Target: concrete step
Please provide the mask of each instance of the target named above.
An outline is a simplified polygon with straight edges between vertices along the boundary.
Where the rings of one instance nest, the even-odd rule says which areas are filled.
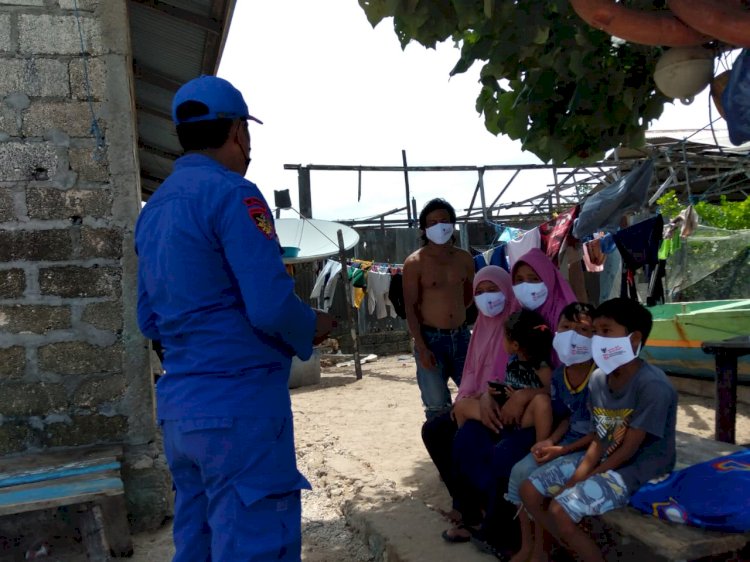
[[[377,562],[454,562],[458,559],[462,562],[488,562],[497,558],[480,552],[471,543],[449,544],[440,537],[443,530],[449,527],[449,523],[438,513],[430,509],[420,500],[408,497],[392,498],[387,497],[358,498],[344,504],[343,511],[348,525],[360,535]]]

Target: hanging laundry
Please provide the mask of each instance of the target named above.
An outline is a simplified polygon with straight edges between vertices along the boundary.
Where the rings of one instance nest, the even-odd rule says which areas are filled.
[[[500,234],[497,239],[497,242],[503,243],[507,243],[517,238],[523,234],[523,231],[519,229],[511,227],[504,227],[503,231]]]
[[[606,255],[601,250],[601,242],[599,238],[582,244],[583,257],[583,261],[587,271],[590,272],[599,273],[604,270],[604,263],[606,260]]]
[[[377,319],[382,319],[390,315],[391,319],[397,317],[394,305],[389,298],[389,294],[392,277],[389,273],[383,272],[369,271],[367,281],[367,294],[368,310],[370,314],[375,313]]]
[[[568,242],[574,222],[581,207],[576,206],[560,214],[553,219],[539,226],[541,242],[541,247],[545,252],[548,258],[556,265],[558,265],[559,255],[565,243]]]
[[[736,147],[750,140],[750,48],[742,50],[734,62],[731,70],[729,82],[721,95],[721,99],[725,115],[730,140]]]
[[[341,269],[341,263],[333,260],[327,260],[317,277],[310,295],[310,299],[317,299],[319,308],[327,312],[332,303],[333,298]]]
[[[662,238],[664,221],[661,215],[656,216],[621,230],[612,235],[623,260],[623,273],[622,296],[626,296],[634,300],[638,300],[635,284],[635,272],[642,267],[649,266],[656,269],[646,271],[648,278],[655,272],[663,278],[665,270],[656,267],[659,261],[658,254]],[[650,285],[657,289],[661,284],[654,279]],[[663,300],[663,295],[654,294],[649,297]],[[663,291],[663,281],[661,286]]]
[[[684,219],[681,227],[680,234],[681,238],[686,238],[692,235],[698,225],[698,216],[693,205],[689,205],[678,215]]]
[[[622,264],[622,259],[616,247],[614,247],[613,251],[608,254],[605,262],[603,271],[599,275],[599,296],[598,303],[604,302],[612,298],[619,297],[621,292]]]
[[[636,167],[617,181],[588,197],[583,203],[578,217],[572,231],[573,236],[578,239],[583,239],[598,230],[612,230],[616,229],[624,215],[643,207],[653,174],[654,164],[652,160],[648,159]]]
[[[353,289],[352,297],[353,301],[352,303],[355,308],[359,309],[364,299],[367,288],[367,273],[373,265],[374,261],[358,260],[352,260],[348,269],[348,276]]]
[[[406,317],[404,296],[403,293],[403,276],[401,273],[397,273],[392,276],[391,283],[388,295],[391,302],[392,303],[397,314],[400,318],[405,319]]]
[[[488,264],[483,254],[479,253],[479,254],[473,256],[474,265],[475,269],[475,273],[482,269],[482,268],[487,266]]]
[[[655,265],[658,261],[658,252],[661,241],[664,221],[660,214],[623,229],[614,234],[613,238],[623,258],[626,267],[634,271],[646,265]]]
[[[680,232],[674,231],[670,238],[665,237],[660,246],[658,254],[659,260],[665,260],[681,248],[681,241]],[[665,227],[665,232],[668,228],[670,227]]]
[[[521,237],[510,241],[506,247],[509,267],[512,268],[515,262],[530,250],[536,248],[540,248],[541,244],[541,234],[537,227],[522,234]]]

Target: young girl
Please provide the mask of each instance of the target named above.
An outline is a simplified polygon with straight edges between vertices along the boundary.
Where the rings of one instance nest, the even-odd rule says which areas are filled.
[[[515,296],[521,308],[537,312],[548,326],[556,326],[563,308],[576,300],[573,290],[560,272],[541,249],[535,248],[523,255],[512,267],[511,274]],[[560,363],[557,353],[553,351],[551,357],[551,365],[556,368]]]
[[[497,401],[503,402],[516,391],[523,389],[539,389],[524,410],[518,425],[522,428],[535,427],[537,443],[545,439],[551,434],[552,415],[549,391],[552,374],[550,363],[553,335],[550,328],[539,314],[530,310],[522,309],[509,317],[505,325],[505,348],[509,356],[506,368],[504,387],[496,385],[493,393]]]
[[[522,482],[530,476],[542,465],[560,456],[577,452],[582,455],[594,436],[590,432],[590,413],[588,409],[588,382],[595,365],[592,359],[591,338],[593,334],[592,317],[594,309],[591,305],[575,302],[565,307],[560,316],[553,344],[563,364],[553,372],[551,387],[552,411],[559,424],[548,438],[537,442],[526,457],[517,463],[512,469],[506,499],[520,508],[519,488]],[[532,524],[525,510],[520,510],[519,515],[521,531],[521,549],[510,561],[519,562],[546,560],[542,528],[535,526],[532,532]]]

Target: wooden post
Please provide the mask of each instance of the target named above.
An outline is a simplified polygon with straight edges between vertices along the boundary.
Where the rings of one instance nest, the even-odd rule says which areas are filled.
[[[361,381],[362,375],[362,370],[360,362],[359,344],[358,335],[359,337],[358,323],[354,320],[352,311],[353,305],[352,288],[348,278],[348,268],[346,260],[342,231],[338,229],[337,234],[339,249],[339,256],[341,264],[341,276],[346,299],[347,318],[350,328],[351,337],[353,342],[353,351],[356,379]]]
[[[298,181],[299,211],[302,216],[308,218],[312,218],[311,188],[310,175],[310,168],[303,166],[298,169]]]
[[[402,157],[405,186],[406,204],[408,224],[409,228],[413,226],[412,216],[410,202],[410,190],[408,173],[407,166],[407,162],[406,151],[402,149]]]
[[[484,183],[484,175],[485,169],[481,167],[478,171],[478,186],[482,208],[482,212],[483,218],[486,222],[488,219],[487,207],[486,203]]]

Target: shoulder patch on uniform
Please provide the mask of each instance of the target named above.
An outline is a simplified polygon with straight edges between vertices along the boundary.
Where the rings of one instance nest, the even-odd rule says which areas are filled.
[[[249,216],[254,222],[256,226],[267,238],[272,240],[276,238],[273,220],[271,216],[270,211],[265,203],[260,199],[256,197],[244,198],[243,203],[246,205]]]

